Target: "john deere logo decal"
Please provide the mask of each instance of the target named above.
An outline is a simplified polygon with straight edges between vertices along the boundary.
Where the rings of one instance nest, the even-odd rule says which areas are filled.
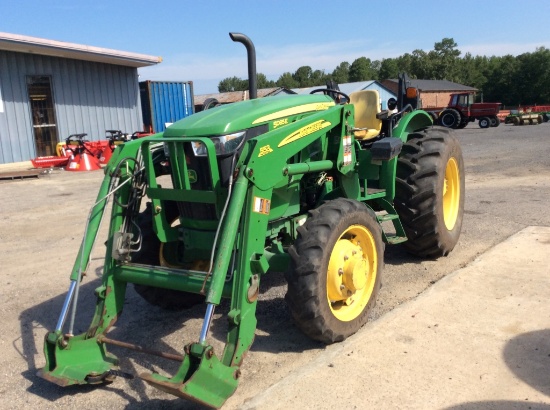
[[[196,171],[192,169],[188,169],[188,175],[189,183],[191,183],[192,184],[197,182],[197,180],[198,180]]]

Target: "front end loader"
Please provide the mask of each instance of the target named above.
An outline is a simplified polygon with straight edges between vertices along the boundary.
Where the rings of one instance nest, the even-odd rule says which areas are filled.
[[[376,301],[381,281],[385,245],[403,243],[412,254],[433,258],[448,254],[458,242],[462,222],[464,193],[464,168],[460,146],[450,129],[434,126],[428,113],[416,109],[417,95],[402,76],[398,99],[390,99],[387,111],[381,111],[378,92],[361,91],[347,95],[335,89],[319,89],[308,95],[277,96],[221,105],[193,115],[171,125],[162,133],[118,145],[107,166],[96,204],[91,209],[82,245],[72,270],[69,289],[55,329],[46,334],[44,348],[47,363],[38,375],[61,386],[109,382],[117,375],[118,359],[106,349],[111,344],[179,361],[179,369],[171,377],[149,372],[139,375],[147,383],[166,392],[212,407],[220,407],[236,390],[244,358],[253,341],[256,328],[256,310],[261,280],[269,272],[284,272],[288,285],[286,300],[298,327],[309,337],[327,343],[339,342],[361,329]],[[173,311],[204,303],[204,317],[200,333],[178,354],[154,351],[109,337],[109,331],[122,313],[129,283],[149,303]],[[96,236],[108,202],[113,202],[101,285],[95,291],[97,299],[94,317],[86,333],[72,335],[80,285],[86,271]],[[229,300],[227,337],[223,352],[214,351],[210,328],[214,311],[224,298]],[[249,52],[250,96],[255,97],[255,60],[253,43],[243,34],[230,33],[232,40],[243,43]]]

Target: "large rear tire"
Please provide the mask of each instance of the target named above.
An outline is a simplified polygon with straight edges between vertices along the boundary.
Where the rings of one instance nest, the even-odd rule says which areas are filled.
[[[384,245],[380,226],[373,211],[361,202],[343,198],[327,202],[311,212],[310,216],[304,225],[298,229],[298,236],[294,244],[289,250],[292,261],[292,268],[285,275],[288,282],[288,290],[286,298],[289,308],[299,328],[311,338],[328,344],[341,341],[358,331],[367,321],[369,312],[375,306],[380,284],[380,278],[383,267]]]
[[[422,257],[437,257],[447,255],[456,245],[460,235],[463,217],[465,190],[464,167],[462,151],[453,131],[439,127],[433,127],[412,135],[404,146],[398,159],[396,182],[395,207],[402,221],[408,240],[404,245],[409,252]]]
[[[193,293],[138,284],[134,284],[134,288],[141,297],[150,304],[166,310],[177,311],[188,309],[196,305],[204,302],[205,296]],[[164,248],[153,230],[151,202],[147,203],[146,210],[139,214],[137,218],[137,222],[141,230],[142,236],[142,243],[141,250],[132,255],[132,262],[137,263],[158,266],[166,266],[165,258],[161,257],[161,253]]]
[[[468,124],[469,123],[469,119],[468,118],[464,119],[464,118],[460,121],[462,122],[458,125],[457,129],[461,129],[465,128]]]
[[[457,110],[449,108],[445,110],[440,114],[439,119],[439,125],[448,128],[458,128],[460,125],[462,120],[461,115]]]

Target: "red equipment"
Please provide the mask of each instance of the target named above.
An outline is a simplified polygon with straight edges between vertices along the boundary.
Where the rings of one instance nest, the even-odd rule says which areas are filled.
[[[68,137],[65,142],[58,143],[56,148],[57,156],[52,156],[38,157],[31,160],[33,167],[38,168],[66,167],[66,170],[73,171],[80,171],[95,170],[100,168],[100,166],[108,163],[116,146],[125,142],[131,139],[136,139],[151,135],[151,133],[138,131],[130,135],[119,130],[106,130],[107,135],[106,140],[92,141],[88,141],[83,138],[88,134],[73,134]]]
[[[34,168],[43,168],[62,167],[66,165],[69,161],[69,157],[49,156],[42,157],[38,157],[30,160]]]
[[[448,106],[443,108],[426,108],[428,112],[437,118],[437,122],[441,125],[448,128],[464,128],[470,122],[478,121],[480,128],[497,127],[500,123],[498,116],[500,109],[501,103],[474,103],[474,95],[470,93],[451,93]]]
[[[72,154],[66,167],[65,168],[66,171],[89,171],[101,169],[101,166],[98,157],[103,145],[97,142],[90,143],[89,141],[85,141],[84,137],[88,134],[82,133],[80,134],[74,134],[69,136],[66,141],[66,146],[73,146]]]
[[[131,139],[133,140],[135,139],[144,137],[153,134],[146,132],[134,132],[130,137],[130,135],[119,130],[105,130],[110,135],[106,135],[107,141],[99,141],[102,145],[102,149],[100,154],[98,157],[101,164],[107,164],[109,161],[116,146],[125,142]]]
[[[109,161],[116,146],[128,140],[127,135],[123,133],[119,130],[105,130],[109,135],[105,136],[108,139],[100,141],[102,144],[102,148],[100,153],[98,156],[100,164],[107,164]]]

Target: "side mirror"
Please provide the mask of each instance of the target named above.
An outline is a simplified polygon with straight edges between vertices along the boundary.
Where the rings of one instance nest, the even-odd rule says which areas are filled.
[[[393,111],[397,106],[397,100],[393,97],[389,99],[387,103],[388,110]]]

